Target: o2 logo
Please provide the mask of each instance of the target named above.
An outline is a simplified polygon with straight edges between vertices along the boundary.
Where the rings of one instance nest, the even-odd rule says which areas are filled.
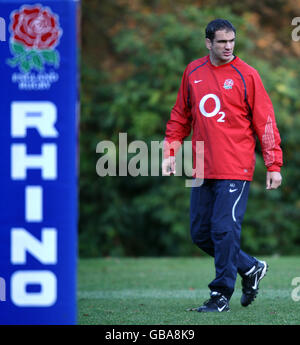
[[[220,111],[221,107],[221,105],[220,100],[218,96],[214,94],[207,94],[200,100],[199,105],[199,109],[202,115],[203,115],[206,117],[213,117],[217,115],[220,115],[220,117],[218,117],[217,122],[221,122],[219,123],[225,122],[225,112]],[[213,111],[209,112],[208,113],[205,109],[205,104],[209,99],[213,99],[215,103],[215,107]]]

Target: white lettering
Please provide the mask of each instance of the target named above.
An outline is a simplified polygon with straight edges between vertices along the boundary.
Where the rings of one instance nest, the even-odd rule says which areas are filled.
[[[40,168],[42,171],[42,179],[50,179],[52,180],[57,178],[57,148],[55,144],[42,144],[42,155],[27,155],[26,144],[12,144],[11,151],[11,178],[14,180],[20,179],[23,180],[27,178],[27,168],[35,169]]]
[[[139,332],[125,331],[115,331],[115,329],[113,329],[112,332],[108,331],[107,333],[106,331],[105,338],[107,340],[132,340],[133,344],[134,343],[137,341],[139,334]]]
[[[25,189],[25,218],[27,222],[41,222],[43,219],[43,190],[41,186],[27,186]]]
[[[199,107],[201,114],[207,117],[212,117],[219,113],[221,106],[219,97],[214,94],[207,94],[200,100]],[[205,104],[208,99],[209,99],[212,98],[215,102],[215,107],[213,111],[209,113],[205,111]]]
[[[10,279],[11,301],[18,307],[50,307],[57,301],[57,279],[54,273],[48,270],[26,270],[28,259],[34,259],[43,265],[57,265],[57,229],[44,227],[41,229],[40,236],[22,227],[15,227],[11,229],[10,260],[13,265],[23,265],[24,269],[14,272]],[[30,129],[34,129],[41,138],[58,138],[58,132],[55,127],[57,120],[57,108],[52,102],[44,101],[13,101],[11,105],[11,138],[27,138]],[[45,143],[41,145],[41,153],[27,151],[26,143],[15,143],[11,144],[11,180],[26,180],[28,169],[37,169],[41,171],[41,179],[46,180],[57,180],[57,145],[53,143]],[[24,221],[28,222],[44,222],[43,205],[44,190],[42,185],[26,185],[24,191]]]
[[[54,274],[50,271],[15,271],[11,278],[11,297],[14,304],[21,307],[47,307],[52,306],[56,302],[57,298],[57,280]],[[27,287],[30,285],[40,285],[40,291],[36,292],[29,292]]]
[[[56,229],[52,228],[42,228],[41,241],[40,241],[26,230],[21,228],[12,228],[11,235],[11,262],[14,264],[26,264],[26,254],[27,252],[31,254],[43,264],[57,264],[57,233]]]
[[[35,128],[39,133],[41,137],[57,137],[58,133],[54,126],[56,122],[57,118],[57,111],[56,107],[53,103],[49,102],[12,102],[11,107],[12,120],[11,133],[12,137],[26,137],[26,133],[28,128]]]

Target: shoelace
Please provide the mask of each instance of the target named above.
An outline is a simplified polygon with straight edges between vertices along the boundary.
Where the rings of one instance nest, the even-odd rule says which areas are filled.
[[[219,300],[222,301],[220,300],[224,301],[223,300],[225,301],[224,297],[219,295],[214,295],[216,296],[211,296],[209,300],[208,298],[208,300],[204,302],[204,305],[210,306],[208,305],[217,304],[215,303]]]

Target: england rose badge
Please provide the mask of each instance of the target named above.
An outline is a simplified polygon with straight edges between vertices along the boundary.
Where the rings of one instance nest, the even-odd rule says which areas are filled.
[[[234,84],[233,80],[231,79],[226,79],[223,86],[225,90],[226,89],[232,89],[232,88]]]
[[[62,34],[62,30],[59,24],[58,16],[53,13],[50,8],[39,5],[29,6],[31,5],[24,5],[18,10],[12,12],[10,26],[10,50],[13,56],[13,57],[6,60],[11,67],[19,67],[20,71],[24,73],[30,72],[33,69],[41,72],[44,68],[45,64],[57,67],[59,66],[59,52],[55,49],[59,43],[60,38]]]

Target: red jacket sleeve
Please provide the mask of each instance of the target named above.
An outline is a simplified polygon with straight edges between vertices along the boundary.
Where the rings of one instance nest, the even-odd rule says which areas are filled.
[[[166,127],[165,138],[164,157],[166,158],[171,155],[176,155],[176,153],[179,149],[183,141],[191,132],[191,126],[192,118],[191,111],[189,103],[189,96],[188,77],[189,65],[185,70],[182,78],[180,87],[178,93],[176,102],[171,112],[169,121],[167,123]]]
[[[250,107],[252,111],[252,119],[253,127],[257,135],[261,145],[263,157],[267,171],[275,171],[280,172],[280,168],[283,164],[282,155],[282,151],[280,147],[281,139],[276,123],[273,106],[269,97],[264,87],[261,79],[257,71],[255,69],[250,78],[249,98],[248,99]]]

